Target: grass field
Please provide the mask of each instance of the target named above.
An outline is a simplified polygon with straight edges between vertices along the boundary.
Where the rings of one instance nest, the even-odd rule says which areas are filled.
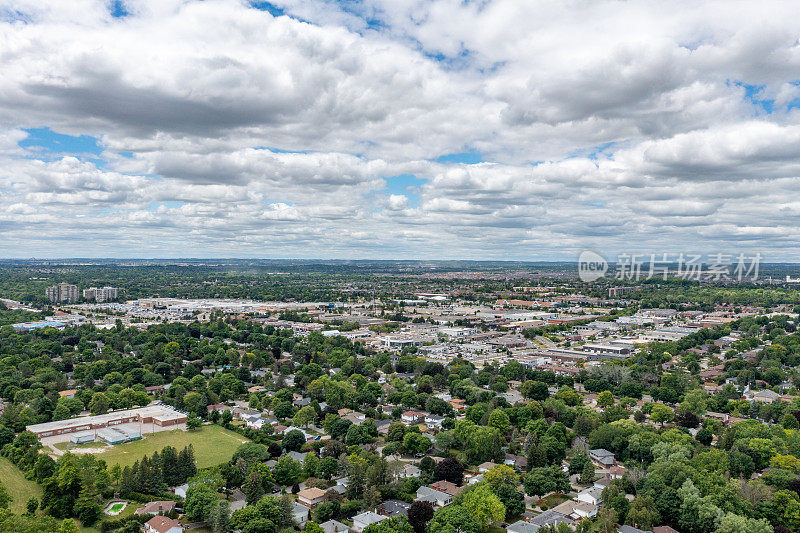
[[[35,482],[27,480],[19,469],[12,463],[8,459],[0,457],[0,479],[10,494],[13,499],[9,507],[14,512],[18,514],[25,512],[25,507],[27,502],[31,497],[35,497],[41,501],[42,491],[41,487]]]
[[[191,443],[193,446],[198,468],[218,465],[228,461],[239,446],[248,439],[238,434],[216,425],[206,425],[193,432],[179,430],[158,432],[153,434],[146,434],[143,439],[106,448],[98,457],[104,459],[110,467],[118,463],[121,467],[130,466],[145,455],[151,455],[155,451],[160,451],[169,444],[179,451]]]
[[[92,442],[79,444],[76,445],[70,442],[63,442],[57,443],[53,445],[55,448],[66,451],[69,450],[87,448],[104,448],[108,446],[105,442],[99,441]]]

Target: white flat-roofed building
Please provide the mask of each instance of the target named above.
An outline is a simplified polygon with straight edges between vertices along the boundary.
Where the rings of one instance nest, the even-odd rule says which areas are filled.
[[[91,431],[103,428],[116,426],[122,424],[144,423],[162,427],[173,426],[186,422],[187,416],[163,404],[133,409],[112,412],[99,415],[80,417],[26,426],[26,430],[35,434],[40,438],[73,433]]]

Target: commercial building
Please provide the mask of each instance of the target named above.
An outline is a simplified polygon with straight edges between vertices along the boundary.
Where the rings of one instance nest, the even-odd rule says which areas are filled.
[[[53,303],[70,303],[77,302],[79,297],[78,292],[78,288],[77,286],[64,283],[61,283],[45,288],[46,297]]]
[[[160,427],[174,426],[186,422],[187,416],[165,405],[155,405],[146,407],[112,412],[100,415],[80,417],[64,420],[55,421],[27,426],[26,429],[41,438],[74,433],[92,431],[124,424],[149,424]],[[120,437],[115,433],[113,437]]]
[[[114,287],[107,287],[99,288],[93,287],[83,290],[83,298],[87,300],[93,300],[97,302],[104,302],[117,299],[119,289]]]

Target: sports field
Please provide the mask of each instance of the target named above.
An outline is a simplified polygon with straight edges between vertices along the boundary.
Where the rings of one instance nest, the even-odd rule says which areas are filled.
[[[198,468],[219,465],[229,460],[237,448],[243,443],[249,441],[245,437],[216,425],[205,425],[194,431],[177,430],[157,432],[152,434],[146,434],[142,440],[112,446],[102,449],[98,456],[106,461],[109,467],[118,464],[122,467],[130,466],[145,455],[151,455],[155,451],[160,451],[166,446],[172,446],[179,451],[187,445],[192,444]]]
[[[41,487],[35,482],[27,480],[19,469],[6,458],[0,457],[0,480],[6,488],[13,499],[9,507],[14,512],[19,514],[25,511],[25,507],[27,502],[31,497],[35,497],[41,501],[42,491]]]

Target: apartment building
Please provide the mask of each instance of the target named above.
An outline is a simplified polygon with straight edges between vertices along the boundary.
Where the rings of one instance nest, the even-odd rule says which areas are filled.
[[[45,288],[46,297],[53,303],[70,303],[77,302],[79,297],[78,294],[78,288],[77,286],[65,283],[61,283]]]

